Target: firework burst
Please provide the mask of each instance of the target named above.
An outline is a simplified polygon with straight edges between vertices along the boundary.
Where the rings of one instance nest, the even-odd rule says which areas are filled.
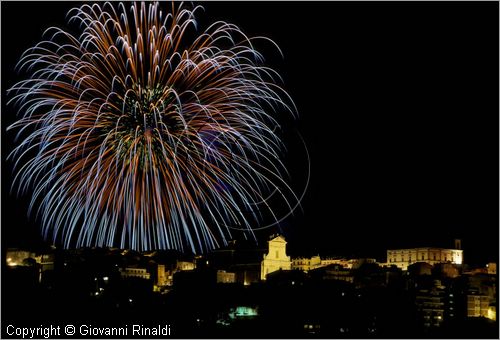
[[[278,112],[295,112],[292,101],[278,84],[281,80],[275,71],[263,65],[263,56],[253,48],[254,40],[245,36],[236,25],[217,21],[200,34],[195,17],[202,7],[190,10],[179,4],[140,3],[82,5],[68,12],[70,24],[77,24],[81,33],[74,35],[53,26],[45,32],[46,39],[24,53],[17,67],[29,73],[30,78],[19,82],[10,89],[11,101],[19,106],[20,119],[8,128],[16,130],[19,143],[11,154],[17,168],[14,183],[20,193],[32,191],[30,210],[36,207],[41,219],[44,238],[69,246],[117,246],[139,250],[160,249],[190,250],[197,253],[223,245],[235,230],[243,230],[247,237],[254,237],[253,230],[267,215],[279,220],[267,204],[269,195],[279,196],[289,209],[293,209],[287,197],[295,197],[283,179],[284,167],[279,158],[283,145],[276,133],[279,126],[275,117]]]

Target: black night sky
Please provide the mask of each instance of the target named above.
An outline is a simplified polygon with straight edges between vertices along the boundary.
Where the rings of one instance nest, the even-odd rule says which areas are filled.
[[[284,85],[296,103],[301,117],[295,122],[284,121],[285,138],[288,148],[286,161],[294,188],[299,191],[303,188],[307,169],[303,148],[295,133],[297,129],[306,142],[311,158],[311,182],[300,211],[281,225],[292,253],[310,252],[324,254],[372,256],[383,259],[387,248],[426,246],[452,247],[454,238],[461,238],[466,263],[498,260],[499,204],[498,3],[439,3],[421,2],[417,3],[249,2],[206,2],[202,25],[221,19],[236,24],[250,36],[266,35],[279,45],[284,55],[284,60],[274,51],[263,48],[269,65],[279,70],[284,79]],[[34,3],[2,3],[2,240],[5,247],[35,244],[39,238],[35,221],[26,217],[27,202],[9,194],[13,166],[4,159],[11,148],[13,136],[4,129],[15,117],[14,107],[6,107],[5,90],[19,79],[13,69],[22,52],[40,40],[43,30],[52,25],[63,26],[67,10],[78,4],[38,2]],[[271,230],[259,233],[263,241]]]

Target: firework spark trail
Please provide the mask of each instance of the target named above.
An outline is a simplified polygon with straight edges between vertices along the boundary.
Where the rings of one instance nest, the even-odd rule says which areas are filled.
[[[163,9],[160,3],[105,3],[82,6],[69,11],[69,22],[78,24],[82,32],[78,37],[53,26],[44,33],[48,38],[25,52],[17,67],[30,73],[30,78],[17,83],[9,91],[22,117],[8,128],[18,130],[16,140],[22,140],[9,156],[15,159],[16,176],[14,182],[21,194],[33,188],[30,211],[37,206],[45,238],[60,242],[65,246],[118,246],[138,250],[161,249],[189,250],[198,253],[223,245],[231,236],[231,229],[245,230],[247,236],[254,237],[252,227],[264,218],[259,211],[264,209],[278,221],[266,199],[270,193],[278,193],[290,211],[297,207],[288,200],[298,200],[282,177],[286,170],[279,157],[284,146],[275,132],[279,125],[275,115],[280,112],[296,113],[293,102],[279,85],[281,78],[273,69],[263,66],[263,57],[253,46],[254,38],[248,38],[237,26],[221,21],[214,23],[200,35],[195,17],[200,5],[191,10],[173,3]]]

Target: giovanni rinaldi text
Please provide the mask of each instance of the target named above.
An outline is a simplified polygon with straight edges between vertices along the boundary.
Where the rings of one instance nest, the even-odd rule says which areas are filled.
[[[163,336],[171,336],[171,327],[167,324],[161,324],[153,326],[147,326],[140,324],[125,325],[118,327],[101,327],[85,324],[76,326],[71,324],[63,326],[43,325],[35,327],[20,327],[10,324],[6,326],[6,333],[9,337],[13,337],[25,339],[37,339],[42,338],[46,339],[55,337],[74,336],[132,336],[146,337]]]

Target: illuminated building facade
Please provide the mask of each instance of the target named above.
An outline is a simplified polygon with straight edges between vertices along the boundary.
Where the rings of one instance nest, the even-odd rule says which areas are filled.
[[[291,257],[286,255],[286,245],[287,243],[283,236],[277,236],[268,241],[268,253],[263,255],[263,260],[261,263],[261,280],[265,280],[267,274],[280,270],[291,270]]]
[[[292,270],[300,270],[306,272],[319,268],[328,266],[333,265],[337,265],[347,269],[351,269],[359,267],[362,263],[377,263],[376,259],[372,258],[357,258],[353,259],[339,258],[322,258],[319,256],[314,256],[310,258],[301,257],[292,259]]]
[[[306,272],[318,268],[322,266],[320,256],[314,256],[310,258],[301,257],[292,259],[291,268],[293,270],[300,270]]]
[[[490,306],[490,297],[486,295],[476,295],[469,294],[467,297],[467,317],[488,317],[489,310]]]
[[[196,267],[195,263],[190,261],[179,261],[179,259],[176,263],[176,266],[175,271],[179,271],[194,270]]]
[[[146,268],[126,267],[128,268],[124,268],[120,269],[120,274],[122,278],[139,278],[149,280],[151,276],[150,275]]]
[[[451,263],[461,265],[463,261],[463,250],[459,249],[448,249],[438,248],[425,247],[421,248],[387,250],[387,265],[395,265],[403,270],[407,270],[409,265],[419,262],[424,262],[433,265],[440,263]]]
[[[497,275],[497,263],[491,262],[486,265],[486,270],[488,274],[493,275]]]
[[[169,279],[168,274],[165,269],[165,265],[161,264],[160,263],[157,267],[157,279],[156,286],[161,287],[163,287],[167,285],[171,285],[171,276],[170,278],[170,282]]]
[[[478,273],[477,274],[471,275],[467,277],[468,282],[467,303],[467,316],[472,318],[477,317],[484,317],[492,320],[496,320],[497,290],[497,279],[495,274]]]
[[[361,264],[366,263],[377,263],[376,259],[372,258],[353,258],[349,259],[345,258],[324,258],[326,259],[321,259],[321,266],[325,266],[335,264],[335,265],[339,265],[345,268],[350,269],[356,268],[360,266]]]
[[[236,274],[232,272],[227,272],[224,270],[218,270],[217,273],[217,283],[235,283],[236,281]]]
[[[23,261],[28,258],[32,257],[32,253],[28,251],[20,250],[12,250],[8,249],[6,253],[6,261],[8,266],[12,266],[23,265]]]
[[[37,264],[39,273],[38,278],[39,282],[43,281],[42,280],[43,272],[50,271],[54,269],[54,253],[37,253],[24,250],[16,249],[7,249],[6,254],[6,262],[7,266],[11,267],[24,266],[28,266],[33,262]]]
[[[339,261],[349,261],[345,259],[332,258],[328,257],[330,258],[321,258],[321,266],[327,266],[333,264],[340,264]]]
[[[168,265],[162,264],[158,264],[157,269],[155,286],[155,290],[158,291],[167,286],[173,286],[173,276],[176,272],[183,271],[191,271],[195,269],[196,265],[194,262],[177,260],[174,264]]]
[[[33,259],[34,261],[42,266],[42,270],[53,269],[54,255],[50,253],[37,253],[24,250],[14,249],[8,249],[6,252],[6,262],[8,266],[21,266],[25,265],[27,259]]]

